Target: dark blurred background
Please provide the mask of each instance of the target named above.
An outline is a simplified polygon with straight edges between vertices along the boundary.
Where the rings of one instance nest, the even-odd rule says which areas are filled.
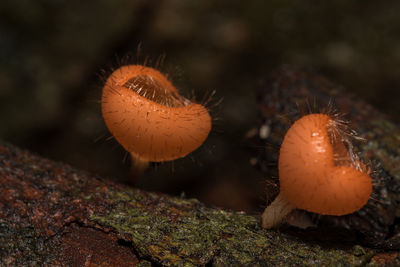
[[[190,96],[192,91],[200,98],[213,90],[217,91],[214,101],[225,100],[211,111],[216,118],[213,131],[204,146],[187,158],[154,166],[137,182],[137,186],[149,190],[198,198],[207,203],[237,210],[259,211],[265,201],[265,177],[251,166],[250,161],[255,155],[250,151],[264,148],[249,148],[244,139],[245,135],[258,124],[254,88],[261,77],[270,74],[278,65],[287,64],[317,71],[344,86],[350,91],[369,102],[399,121],[400,55],[400,1],[301,1],[271,0],[241,1],[237,0],[201,1],[168,0],[162,1],[140,0],[136,1],[126,0],[70,1],[62,0],[8,0],[0,2],[0,138],[49,158],[65,162],[85,170],[129,184],[129,162],[123,149],[113,140],[106,140],[110,136],[102,120],[99,103],[103,78],[102,70],[109,72],[123,62],[130,63],[143,63],[146,57],[154,61],[165,53],[166,59],[161,70],[168,73],[184,95]],[[140,43],[141,53],[135,56]]]

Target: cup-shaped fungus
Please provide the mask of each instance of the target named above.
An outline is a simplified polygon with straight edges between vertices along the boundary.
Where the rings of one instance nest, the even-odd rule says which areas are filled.
[[[102,114],[108,128],[114,137],[131,155],[134,160],[140,162],[160,162],[172,160],[183,157],[195,150],[205,141],[211,129],[211,118],[206,108],[199,104],[194,103],[179,95],[177,90],[163,74],[152,68],[139,65],[127,65],[115,70],[108,78],[104,86],[102,96]]]
[[[294,209],[300,209],[324,215],[334,215],[339,216],[352,213],[363,207],[367,202],[372,191],[372,185],[371,178],[363,165],[346,147],[344,143],[345,138],[341,132],[339,123],[326,114],[309,114],[296,121],[290,128],[285,136],[281,146],[278,165],[280,186],[280,192],[276,199],[265,210],[262,216],[262,227],[268,229],[278,225],[286,215]]]

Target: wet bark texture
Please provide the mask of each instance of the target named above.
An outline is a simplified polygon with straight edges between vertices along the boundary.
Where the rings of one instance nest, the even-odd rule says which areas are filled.
[[[345,112],[351,123],[367,141],[357,145],[363,159],[370,162],[374,177],[380,181],[374,188],[378,201],[372,201],[358,213],[342,218],[318,218],[319,227],[309,230],[298,230],[290,227],[279,230],[264,230],[260,228],[259,217],[207,207],[195,199],[186,199],[148,192],[119,185],[61,163],[42,158],[6,143],[0,143],[0,261],[2,265],[32,266],[40,265],[95,266],[128,266],[133,265],[154,266],[247,266],[284,265],[336,265],[395,264],[400,262],[396,249],[400,248],[397,220],[400,215],[398,207],[400,170],[399,154],[400,130],[384,116],[358,99],[340,94],[341,89],[319,76],[283,68],[270,79],[262,82],[258,90],[261,115],[260,126],[267,125],[271,131],[267,138],[254,137],[251,141],[278,145],[290,123],[299,113],[299,107],[307,100],[312,103],[315,97],[322,106],[333,98],[341,112]],[[266,163],[276,161],[278,152],[268,149],[259,153],[257,163],[263,172],[273,175],[277,167]]]

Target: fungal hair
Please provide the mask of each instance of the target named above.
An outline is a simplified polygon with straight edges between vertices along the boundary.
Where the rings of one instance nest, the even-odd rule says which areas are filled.
[[[315,98],[311,102],[308,98],[303,101],[306,103],[300,103],[296,102],[297,109],[303,116],[309,114],[324,114],[330,117],[326,127],[327,131],[334,153],[334,165],[339,166],[346,166],[354,168],[360,172],[369,173],[372,171],[361,161],[356,148],[353,144],[355,142],[366,142],[365,138],[359,136],[357,132],[350,127],[350,122],[344,119],[346,114],[339,112],[335,104],[333,99],[330,99],[326,105],[322,105],[318,104]],[[282,118],[287,120],[287,115]]]
[[[130,89],[136,93],[141,96],[157,103],[163,105],[170,107],[180,107],[185,106],[191,103],[189,100],[168,89],[168,88],[164,86],[158,81],[149,75],[138,75],[129,79],[123,86]]]
[[[346,166],[354,168],[359,171],[363,172],[367,172],[366,166],[361,162],[359,157],[355,151],[355,148],[352,141],[355,140],[359,141],[364,139],[358,136],[356,132],[350,128],[348,121],[341,119],[339,114],[335,113],[335,116],[330,115],[330,119],[327,125],[327,130],[331,145],[332,145],[334,153],[334,164],[337,166]]]

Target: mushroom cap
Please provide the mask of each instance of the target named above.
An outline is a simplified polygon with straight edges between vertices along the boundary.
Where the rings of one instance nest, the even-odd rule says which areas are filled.
[[[206,108],[201,105],[191,102],[179,96],[174,86],[157,70],[147,67],[136,65],[119,67],[108,79],[103,89],[102,100],[102,114],[108,128],[118,142],[136,158],[147,161],[158,162],[172,160],[183,157],[198,148],[206,139],[211,129],[211,118]],[[134,78],[139,77],[141,84],[140,94],[126,84]],[[170,98],[165,100],[153,96],[161,91],[161,98]],[[147,97],[141,90],[152,91]],[[157,86],[157,90],[153,90],[152,85]],[[173,105],[160,104],[165,102]]]
[[[325,114],[311,114],[303,117],[295,122],[288,131],[284,138],[280,151],[279,164],[279,176],[281,192],[288,201],[297,208],[325,215],[343,215],[351,213],[360,209],[366,204],[372,191],[372,185],[371,178],[368,173],[354,167],[360,162],[352,163],[348,155],[348,164],[344,165],[342,161],[340,166],[336,165],[334,158],[335,153],[344,153],[341,151],[336,151],[336,149],[343,150],[345,146],[339,137],[335,139],[335,144],[331,144],[330,127],[334,127],[333,119]]]

